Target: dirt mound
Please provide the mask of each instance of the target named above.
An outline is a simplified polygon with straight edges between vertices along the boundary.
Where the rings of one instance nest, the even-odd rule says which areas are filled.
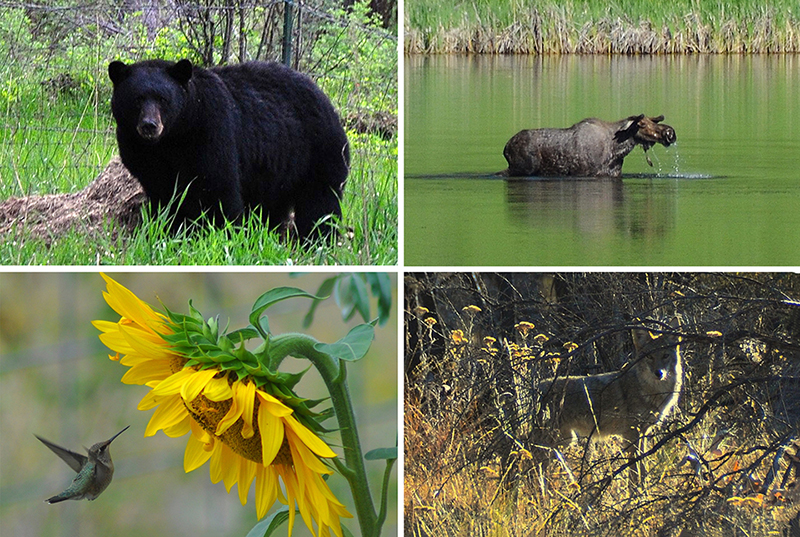
[[[397,133],[397,116],[386,112],[359,112],[348,114],[342,121],[345,126],[358,132],[364,134],[375,134],[386,140],[391,140]]]
[[[140,207],[146,198],[142,188],[122,164],[118,157],[114,157],[93,182],[80,192],[70,194],[36,195],[18,198],[12,197],[0,203],[0,235],[13,234],[30,238],[40,238],[48,244],[72,229],[82,230],[89,235],[105,233],[111,228],[113,238],[120,233],[127,234],[133,231],[141,221]]]

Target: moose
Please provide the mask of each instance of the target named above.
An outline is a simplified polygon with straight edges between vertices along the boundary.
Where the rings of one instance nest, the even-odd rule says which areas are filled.
[[[624,158],[638,145],[643,146],[648,164],[653,165],[646,152],[657,142],[667,147],[677,140],[673,127],[660,123],[665,116],[649,117],[642,115],[628,117],[616,122],[608,122],[594,118],[585,119],[566,129],[546,128],[520,131],[509,140],[504,149],[504,156],[508,162],[508,168],[499,174],[505,176],[574,176],[593,177],[597,176],[620,177]]]

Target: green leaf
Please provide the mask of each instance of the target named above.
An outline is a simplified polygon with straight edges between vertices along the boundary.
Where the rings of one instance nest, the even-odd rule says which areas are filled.
[[[359,325],[350,330],[346,336],[333,344],[318,343],[313,346],[315,350],[346,361],[355,361],[361,359],[367,352],[374,338],[374,325],[375,321],[371,323]]]
[[[339,276],[336,276],[325,279],[316,292],[317,297],[329,297]],[[317,299],[312,302],[312,304],[303,320],[303,327],[308,328],[312,323],[316,309],[323,299]]]
[[[271,334],[270,329],[268,317],[265,314],[264,316],[259,318],[258,321],[259,325],[261,328],[263,333],[270,334]]]
[[[349,321],[357,310],[361,315],[366,322],[369,317],[369,298],[366,287],[359,274],[343,275],[337,282],[334,295],[344,320]]]
[[[398,450],[397,446],[389,448],[380,448],[369,451],[363,456],[367,460],[373,460],[394,459],[398,459]]]
[[[259,332],[251,326],[236,330],[225,335],[232,341],[238,343],[242,340],[247,340],[254,339],[260,336]]]
[[[372,294],[378,298],[378,307],[379,325],[384,326],[389,318],[391,312],[392,300],[392,290],[391,281],[388,273],[381,272],[379,273],[366,273],[366,277],[371,286]]]
[[[289,507],[283,507],[271,515],[254,526],[247,535],[246,537],[267,537],[273,534],[280,526],[289,519]]]
[[[369,295],[366,284],[359,274],[351,274],[351,285],[353,286],[356,299],[355,306],[362,318],[364,322],[369,322],[370,314],[370,302]]]
[[[256,325],[252,316],[258,317],[264,310],[278,302],[291,298],[300,297],[318,300],[323,299],[300,289],[291,287],[278,287],[263,294],[257,299],[253,306],[251,314],[251,324]]]

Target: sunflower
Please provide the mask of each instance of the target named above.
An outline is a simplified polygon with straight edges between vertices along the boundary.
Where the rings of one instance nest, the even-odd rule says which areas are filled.
[[[262,518],[277,500],[289,507],[289,536],[293,529],[296,505],[305,523],[314,535],[314,521],[320,536],[329,536],[331,531],[341,537],[340,517],[353,517],[330,490],[322,476],[334,472],[320,460],[337,456],[312,430],[313,424],[305,407],[289,406],[298,399],[288,390],[241,372],[243,368],[230,365],[230,353],[203,347],[204,355],[214,356],[217,361],[202,364],[186,354],[177,341],[187,342],[187,327],[176,323],[176,319],[192,319],[157,312],[116,281],[103,274],[107,287],[104,297],[110,307],[122,317],[118,322],[93,321],[93,325],[102,332],[100,340],[115,353],[108,357],[130,368],[121,379],[123,383],[145,385],[151,388],[138,405],[139,410],[156,409],[146,429],[145,436],[151,436],[161,429],[168,437],[179,437],[191,432],[184,455],[184,468],[187,473],[210,461],[210,476],[213,483],[223,481],[228,493],[237,482],[240,501],[245,506],[250,487],[255,479],[257,517]],[[202,323],[202,329],[214,331],[217,327]],[[279,398],[269,392],[290,395]]]

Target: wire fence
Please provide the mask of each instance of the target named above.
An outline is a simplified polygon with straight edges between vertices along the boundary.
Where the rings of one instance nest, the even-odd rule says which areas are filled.
[[[384,21],[367,3],[342,0],[255,0],[243,3],[232,0],[131,0],[84,3],[58,0],[44,3],[0,2],[0,125],[0,199],[15,196],[80,190],[91,181],[116,152],[114,125],[110,110],[111,85],[107,73],[108,62],[117,59],[130,62],[151,58],[188,58],[199,65],[210,66],[256,60],[281,61],[311,76],[329,96],[351,132],[371,132],[396,142],[397,89],[397,33],[383,28]],[[384,150],[368,143],[366,152]]]

